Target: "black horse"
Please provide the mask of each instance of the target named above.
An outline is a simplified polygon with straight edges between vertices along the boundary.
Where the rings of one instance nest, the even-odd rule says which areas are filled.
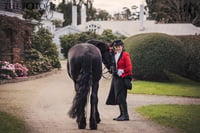
[[[68,73],[71,79],[74,81],[74,85],[76,93],[74,98],[73,100],[73,104],[69,112],[69,116],[72,118],[77,118],[76,122],[77,122],[79,130],[80,129],[85,129],[86,125],[85,107],[87,103],[87,97],[90,91],[90,88],[92,88],[91,92],[90,101],[91,106],[90,119],[90,129],[97,129],[97,124],[101,121],[100,118],[98,110],[98,94],[97,96],[99,85],[99,80],[101,79],[102,73],[102,61],[108,70],[109,70],[113,64],[112,62],[113,58],[112,53],[110,50],[108,45],[100,41],[96,40],[90,40],[87,42],[74,45],[69,51],[68,54],[68,58],[67,67]]]

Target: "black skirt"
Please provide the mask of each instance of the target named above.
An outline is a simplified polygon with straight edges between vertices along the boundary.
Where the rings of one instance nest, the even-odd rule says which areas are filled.
[[[124,103],[126,103],[127,91],[124,81],[124,79],[116,75],[115,76],[114,74],[112,79],[110,91],[107,99],[106,102],[107,105],[118,105]]]

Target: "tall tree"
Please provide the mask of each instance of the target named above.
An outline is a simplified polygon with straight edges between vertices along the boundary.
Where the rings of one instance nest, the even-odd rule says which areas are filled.
[[[41,6],[41,1],[43,0],[22,0],[22,4],[23,16],[25,19],[30,19],[41,20],[42,14],[43,16],[43,11],[41,10],[42,5],[44,7],[42,4]]]
[[[80,10],[81,6],[84,4],[86,7],[87,20],[92,20],[94,18],[94,14],[97,13],[93,11],[97,10],[93,8],[93,0],[72,0],[73,5],[75,5],[79,8],[78,9],[79,12],[77,13],[80,13]],[[80,14],[77,15],[81,16],[80,15]]]
[[[146,0],[147,6],[149,10],[149,19],[153,19],[159,22],[166,23],[191,23],[197,26],[200,26],[200,13],[199,15],[200,9],[200,1],[198,0]]]
[[[114,14],[114,19],[116,20],[120,20],[121,18],[121,14],[118,12]]]
[[[63,22],[63,26],[70,25],[72,22],[72,2],[65,3],[65,1],[64,1],[58,5],[57,10],[64,14],[64,20],[66,21]]]
[[[93,0],[74,0],[66,2],[67,1],[63,0],[61,4],[59,4],[58,9],[60,12],[64,13],[64,18],[65,20],[63,24],[64,26],[69,25],[71,24],[72,20],[72,5],[76,5],[77,6],[77,10],[78,24],[80,24],[81,11],[79,10],[81,10],[81,6],[84,4],[86,7],[86,9],[87,21],[92,20],[96,19],[95,18],[96,10],[97,9],[93,8]]]
[[[132,6],[131,7],[132,11],[133,9],[132,16],[134,20],[140,19],[139,18],[139,11],[137,10],[138,8],[138,6],[134,5]]]
[[[97,20],[107,20],[109,18],[109,14],[106,10],[102,10],[100,8],[97,12],[96,17]]]
[[[129,20],[130,15],[131,17],[131,12],[129,8],[127,7],[123,7],[123,9],[122,14],[125,20]]]
[[[96,10],[93,6],[93,0],[85,0],[84,4],[86,5],[86,11],[87,17],[87,21],[94,20],[95,14],[96,14]]]

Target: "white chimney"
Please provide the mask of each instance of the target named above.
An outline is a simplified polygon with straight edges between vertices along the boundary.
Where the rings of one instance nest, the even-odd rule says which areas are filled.
[[[72,5],[72,24],[73,26],[77,26],[77,6],[76,5]]]
[[[139,30],[142,31],[144,30],[144,4],[141,4],[140,7],[140,12],[139,19],[140,25]]]
[[[86,8],[84,4],[82,4],[81,9],[81,24],[85,24],[86,22]]]

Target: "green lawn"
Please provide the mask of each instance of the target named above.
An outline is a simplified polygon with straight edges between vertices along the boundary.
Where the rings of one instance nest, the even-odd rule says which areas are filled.
[[[194,97],[200,98],[200,83],[188,81],[182,82],[159,82],[141,81],[134,81],[133,84],[133,89],[128,92],[132,93],[139,94],[144,94],[161,95],[177,96]]]
[[[0,133],[25,133],[25,128],[24,123],[13,116],[7,113],[3,112],[0,111]]]
[[[135,110],[150,119],[164,125],[177,129],[181,132],[180,133],[184,132],[189,133],[200,133],[200,105],[153,105],[149,106],[146,106],[138,108]]]

